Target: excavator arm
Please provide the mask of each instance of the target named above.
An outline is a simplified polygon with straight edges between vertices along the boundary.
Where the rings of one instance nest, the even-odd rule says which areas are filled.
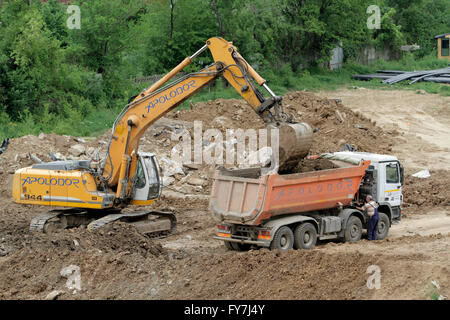
[[[135,173],[137,161],[136,156],[140,139],[150,125],[220,76],[224,77],[229,83],[249,104],[264,121],[270,123],[285,122],[289,120],[281,111],[281,97],[277,97],[266,84],[265,80],[244,60],[232,43],[218,37],[214,37],[208,40],[204,46],[192,56],[187,58],[170,72],[152,86],[135,97],[124,109],[114,123],[112,136],[108,147],[107,156],[103,165],[102,177],[111,189],[116,187],[116,200],[125,200],[129,195],[131,178]],[[208,48],[215,62],[200,71],[185,75],[168,84],[166,83],[187,66],[201,53]],[[267,100],[255,86],[254,81],[265,88],[271,96]]]

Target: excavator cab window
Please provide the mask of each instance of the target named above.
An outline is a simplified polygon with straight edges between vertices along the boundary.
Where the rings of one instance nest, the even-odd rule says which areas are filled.
[[[145,175],[141,162],[139,160],[137,167],[137,177],[136,188],[140,189],[144,188],[146,184],[146,180]]]
[[[154,156],[149,154],[139,155],[136,172],[136,179],[135,190],[133,199],[141,201],[150,200],[157,198],[160,196],[161,189],[160,182],[159,165],[158,165]]]
[[[148,176],[148,186],[149,184],[148,196],[147,200],[150,200],[159,197],[160,193],[160,180],[158,167],[154,159],[154,157],[145,157],[144,160],[146,164]]]

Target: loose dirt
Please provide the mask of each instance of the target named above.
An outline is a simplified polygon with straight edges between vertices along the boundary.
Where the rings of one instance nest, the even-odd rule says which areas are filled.
[[[449,170],[450,156],[450,98],[432,94],[424,94],[412,91],[386,90],[373,90],[361,88],[357,89],[344,89],[332,92],[320,92],[319,96],[341,99],[345,106],[353,111],[361,113],[377,122],[384,131],[392,137],[395,145],[393,151],[408,168],[417,169]]]
[[[63,291],[57,299],[431,299],[437,293],[449,297],[450,221],[448,182],[450,178],[448,168],[449,140],[449,100],[439,96],[376,90],[342,90],[317,94],[306,92],[287,93],[283,101],[285,111],[292,113],[297,121],[307,122],[315,129],[313,146],[310,155],[343,150],[347,143],[360,151],[392,154],[400,157],[406,169],[403,218],[399,225],[393,225],[387,240],[370,242],[363,239],[357,243],[322,242],[310,251],[291,251],[283,254],[263,249],[240,253],[227,251],[222,243],[212,239],[217,225],[208,211],[208,197],[214,167],[193,165],[176,168],[160,160],[171,181],[163,191],[163,195],[152,208],[175,211],[178,221],[177,233],[162,239],[150,239],[141,235],[131,226],[119,222],[93,233],[82,228],[60,231],[50,235],[29,233],[28,228],[31,218],[49,209],[44,207],[24,206],[12,203],[11,186],[14,170],[33,164],[30,152],[44,161],[50,161],[49,151],[61,158],[79,158],[104,157],[110,131],[93,140],[53,135],[30,136],[14,139],[4,154],[0,155],[0,299],[42,299],[55,289]],[[263,128],[264,124],[243,100],[219,100],[196,104],[192,110],[173,111],[149,129],[141,141],[141,150],[156,153],[160,159],[170,159],[171,150],[180,142],[172,139],[172,134],[186,128],[192,134],[192,121],[202,120],[203,131],[213,128],[223,131],[230,128],[255,129]],[[81,290],[69,290],[60,270],[71,265],[80,267]],[[377,266],[381,273],[381,289],[367,289],[368,266]],[[318,162],[306,159],[299,164],[298,172],[333,168],[327,160]],[[430,169],[431,177],[427,179],[414,178],[410,175],[424,168]],[[69,148],[80,143],[85,149],[75,156]],[[438,281],[440,289],[434,288],[430,281]]]

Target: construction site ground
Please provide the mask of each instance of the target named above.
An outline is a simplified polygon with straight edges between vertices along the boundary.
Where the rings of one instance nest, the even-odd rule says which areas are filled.
[[[34,216],[47,211],[48,207],[24,206],[13,203],[11,194],[13,171],[33,163],[30,153],[44,161],[50,161],[49,151],[61,158],[100,158],[104,155],[110,132],[94,139],[50,135],[30,136],[12,139],[5,153],[0,155],[0,299],[115,299],[432,299],[450,297],[450,190],[450,98],[410,91],[370,90],[358,88],[316,93],[294,92],[286,94],[283,101],[285,110],[316,129],[315,142],[310,154],[343,150],[345,144],[351,144],[361,151],[396,155],[405,167],[403,218],[399,224],[393,225],[386,240],[368,242],[365,238],[355,244],[324,240],[311,250],[294,250],[284,253],[262,249],[239,252],[227,251],[222,242],[213,239],[217,226],[208,210],[208,199],[214,167],[203,165],[180,166],[170,161],[170,151],[179,143],[170,138],[173,132],[184,128],[192,132],[192,120],[202,121],[203,129],[216,128],[223,131],[228,128],[264,128],[263,124],[243,100],[218,100],[195,104],[191,110],[173,111],[148,130],[142,141],[140,150],[157,153],[164,168],[166,187],[161,197],[152,208],[173,210],[178,217],[177,233],[161,239],[151,239],[138,233],[132,226],[119,222],[95,231],[89,231],[82,227],[48,234],[37,234],[29,232],[29,223]],[[79,266],[81,290],[68,286],[68,278],[60,273],[68,266]],[[367,282],[373,271],[366,272],[373,265],[378,266],[381,275],[380,288],[369,289]],[[432,176],[425,179],[415,178],[411,175],[427,168]]]

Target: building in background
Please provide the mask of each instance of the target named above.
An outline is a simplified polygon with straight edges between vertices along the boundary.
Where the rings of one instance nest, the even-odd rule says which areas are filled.
[[[450,61],[450,51],[449,47],[450,39],[450,33],[446,33],[446,34],[439,35],[434,38],[437,39],[438,43],[438,58],[441,59],[446,59]]]

